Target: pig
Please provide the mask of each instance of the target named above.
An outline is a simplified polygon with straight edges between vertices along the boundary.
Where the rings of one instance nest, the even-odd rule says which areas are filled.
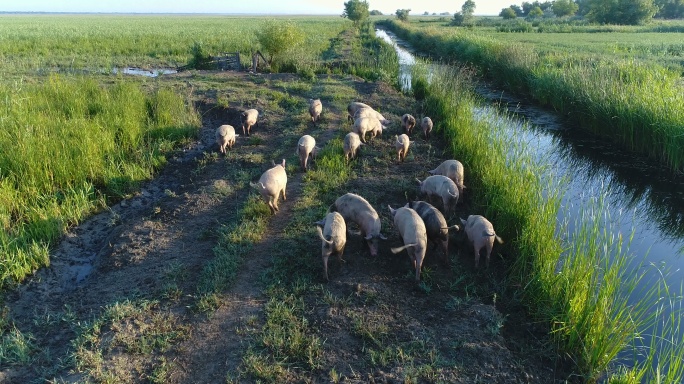
[[[258,125],[257,118],[258,120],[259,112],[255,109],[249,109],[241,113],[241,122],[242,126],[243,134],[248,136],[250,135],[252,126]]]
[[[312,136],[308,135],[304,135],[299,139],[297,147],[295,152],[299,157],[300,161],[300,165],[303,171],[307,171],[308,160],[310,157],[314,159],[316,154],[320,148],[316,147],[316,141]]]
[[[336,200],[329,208],[329,212],[339,212],[343,217],[347,223],[350,221],[355,223],[359,226],[362,236],[368,244],[371,256],[377,256],[378,252],[378,239],[386,240],[386,237],[381,234],[381,221],[375,209],[362,197],[353,193],[347,193]]]
[[[346,225],[343,217],[337,212],[332,212],[327,214],[324,219],[316,223],[318,235],[322,241],[321,248],[324,271],[326,281],[329,281],[328,268],[328,260],[331,255],[336,255],[340,262],[344,261],[342,258],[346,242]],[[322,226],[324,230],[320,230]]]
[[[312,119],[312,121],[315,127],[317,121],[319,120],[322,110],[322,104],[320,99],[310,99],[309,102],[309,113]]]
[[[348,120],[353,123],[354,119],[354,115],[356,114],[359,109],[366,108],[367,108],[371,110],[373,108],[366,104],[359,102],[351,102],[348,106],[347,111],[348,109]]]
[[[257,183],[250,183],[250,186],[258,190],[259,191],[271,210],[271,214],[275,214],[279,210],[278,205],[278,200],[281,192],[282,192],[283,200],[286,201],[286,192],[287,176],[285,170],[285,159],[283,159],[281,164],[276,165],[263,173]]]
[[[427,246],[427,237],[426,228],[423,221],[416,211],[410,208],[402,207],[395,210],[388,205],[396,230],[397,229],[404,244],[402,247],[391,248],[391,253],[396,254],[406,249],[415,270],[415,282],[419,284],[422,264],[425,257]]]
[[[412,131],[416,124],[416,121],[415,117],[409,114],[404,114],[401,119],[401,123],[403,131],[406,134],[411,135]]]
[[[232,147],[235,143],[236,137],[240,135],[235,135],[235,129],[230,125],[222,125],[218,127],[215,134],[216,140],[219,146],[219,149],[222,154],[226,154],[226,147],[232,150]]]
[[[409,137],[405,133],[399,136],[395,135],[395,147],[398,154],[398,161],[402,162],[404,161],[408,151],[410,143]]]
[[[382,125],[382,120],[380,125],[374,125],[372,128],[369,132],[371,133],[371,139],[373,139],[377,136],[382,136],[383,129],[386,128]]]
[[[345,136],[343,150],[344,148],[344,153],[346,161],[348,161],[355,158],[357,154],[359,148],[362,144],[360,138],[358,134],[353,132],[350,132]]]
[[[459,198],[459,194],[457,186],[452,180],[445,176],[441,175],[428,176],[424,181],[416,180],[419,184],[421,193],[427,195],[430,200],[433,197],[438,197],[442,199],[443,205],[443,212],[445,216],[448,215],[455,206]]]
[[[387,125],[391,122],[387,119],[381,114],[373,109],[369,107],[370,108],[362,108],[360,109],[354,114],[353,119],[355,121],[360,118],[365,117],[372,117],[376,118],[381,121],[382,124]]]
[[[464,169],[462,164],[457,160],[446,160],[433,170],[427,172],[433,175],[442,175],[447,177],[453,181],[456,185],[459,191],[459,196],[463,196],[463,191],[466,187],[464,185]]]
[[[429,140],[433,127],[433,123],[430,117],[424,117],[421,121],[421,128],[422,128],[425,140]]]
[[[468,239],[473,245],[475,257],[475,267],[478,268],[481,249],[484,247],[486,251],[486,267],[489,267],[490,257],[495,239],[498,243],[503,244],[503,240],[494,232],[493,226],[485,217],[478,215],[470,215],[466,220],[460,219]]]
[[[459,232],[460,228],[458,225],[448,226],[444,217],[438,209],[426,202],[422,201],[412,201],[405,206],[416,211],[423,221],[425,225],[427,233],[427,239],[436,245],[441,245],[444,255],[442,259],[443,263],[449,268],[448,250],[449,240],[449,230],[454,229]]]
[[[365,143],[365,136],[366,132],[375,132],[377,131],[382,132],[383,127],[381,122],[377,118],[371,117],[363,117],[356,120],[352,129],[352,131],[358,134],[362,142]]]

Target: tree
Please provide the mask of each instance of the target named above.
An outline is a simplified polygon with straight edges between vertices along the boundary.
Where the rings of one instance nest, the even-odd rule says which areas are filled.
[[[642,24],[651,19],[658,11],[658,7],[654,4],[654,0],[586,0],[589,10],[586,16],[589,21],[602,24],[610,24],[633,25]]]
[[[475,2],[472,0],[466,0],[464,4],[462,5],[461,9],[462,13],[466,19],[471,18],[472,18],[475,10],[476,6]]]
[[[684,0],[656,0],[655,5],[659,7],[660,11],[655,15],[658,17],[668,19],[673,19],[684,18]]]
[[[367,1],[363,0],[350,0],[344,3],[345,9],[341,16],[350,20],[354,22],[354,24],[358,26],[358,25],[369,17],[369,5]]]
[[[551,8],[553,4],[551,1],[547,1],[542,3],[538,1],[535,1],[531,3],[529,2],[523,2],[522,5],[523,15],[525,16],[529,16],[530,12],[535,9],[534,8],[538,7],[542,10],[540,11],[544,11],[548,8]]]
[[[466,0],[466,2],[462,5],[461,12],[456,12],[452,21],[452,24],[457,26],[466,25],[472,25],[474,19],[473,15],[476,7],[474,0]]]
[[[544,15],[544,11],[538,6],[536,6],[529,12],[527,17],[531,19],[542,17]]]
[[[523,17],[524,15],[523,9],[519,6],[514,4],[509,7],[514,10],[516,14],[517,17]]]
[[[397,9],[395,13],[398,19],[405,22],[408,21],[409,13],[412,10],[408,9]]]
[[[553,13],[558,17],[571,16],[575,14],[579,10],[579,5],[572,0],[556,0],[552,6]]]
[[[383,13],[381,11],[377,10],[372,10],[371,12],[370,10],[370,15],[383,15]]]
[[[515,19],[517,16],[515,10],[510,7],[502,9],[502,10],[499,15],[500,16],[504,19]]]
[[[268,55],[268,63],[271,64],[273,60],[286,51],[300,44],[304,39],[304,34],[297,25],[289,21],[284,22],[272,20],[265,24],[265,26],[256,32],[256,37],[262,48]]]

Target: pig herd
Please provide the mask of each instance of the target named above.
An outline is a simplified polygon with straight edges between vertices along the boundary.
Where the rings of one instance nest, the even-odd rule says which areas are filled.
[[[421,194],[428,201],[412,201],[397,209],[387,206],[394,225],[404,245],[390,249],[395,254],[406,250],[415,271],[415,282],[420,282],[421,268],[426,255],[428,242],[439,248],[441,262],[449,268],[449,230],[464,231],[473,248],[476,268],[479,264],[480,251],[485,248],[486,265],[489,266],[491,252],[495,241],[504,242],[495,232],[493,226],[484,216],[470,215],[466,220],[460,219],[460,225],[449,226],[445,217],[452,214],[465,189],[463,165],[457,160],[447,160],[428,172],[431,176],[423,180],[416,179]],[[388,239],[381,233],[381,220],[377,212],[365,198],[353,193],[346,193],[335,200],[322,220],[315,223],[321,244],[324,277],[328,281],[328,259],[332,254],[342,261],[348,234],[353,234],[347,224],[354,223],[359,229],[360,234],[366,242],[371,256],[378,256],[379,241]],[[347,162],[357,157],[360,146],[366,144],[366,133],[372,138],[382,135],[390,121],[367,104],[352,101],[348,107],[348,119],[353,122],[352,131],[345,136],[343,150]],[[265,171],[257,182],[249,184],[259,191],[273,215],[279,210],[278,203],[280,195],[286,200],[287,177],[284,158],[280,163]],[[395,135],[395,145],[398,161],[403,162],[408,151],[411,136],[417,120],[410,114],[404,114],[401,118],[402,135]],[[304,135],[299,139],[295,152],[299,158],[301,170],[306,171],[320,149],[311,135]],[[237,136],[233,127],[229,125],[222,125],[215,131],[220,153],[226,153],[226,147],[231,150]],[[250,135],[251,126],[257,126],[258,110],[250,109],[241,114],[243,135]],[[308,111],[315,126],[322,113],[321,99],[311,99]],[[424,137],[428,141],[434,124],[428,116],[419,121]],[[432,205],[436,199],[442,210]]]

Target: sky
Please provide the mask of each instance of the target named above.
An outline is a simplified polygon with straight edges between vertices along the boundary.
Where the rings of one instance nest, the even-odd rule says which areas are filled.
[[[196,0],[192,1],[184,0],[0,0],[0,12],[100,12],[107,13],[111,12],[126,13],[235,13],[268,14],[341,14],[344,9],[344,0]],[[448,12],[452,14],[460,10],[465,0],[448,1],[444,0],[368,0],[371,10],[378,10],[387,15],[393,15],[397,9],[411,9],[410,15],[420,15],[427,11],[431,14],[436,13]],[[523,0],[474,0],[476,5],[475,15],[498,15],[502,8],[508,7],[512,4],[521,4]]]

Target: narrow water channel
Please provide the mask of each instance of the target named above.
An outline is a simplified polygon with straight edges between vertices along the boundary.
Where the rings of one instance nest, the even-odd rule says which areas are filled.
[[[603,199],[603,211],[597,215],[610,224],[606,228],[612,236],[620,236],[627,243],[631,237],[628,252],[634,273],[646,273],[646,278],[635,292],[639,292],[660,279],[664,279],[673,292],[674,301],[673,309],[682,308],[682,283],[684,279],[684,177],[673,173],[647,159],[629,154],[584,133],[568,119],[485,84],[480,84],[476,91],[485,101],[475,112],[479,117],[506,124],[506,134],[524,142],[534,159],[541,159],[551,165],[548,169],[556,175],[564,175],[568,181],[558,219],[559,223],[568,223],[569,227],[565,233],[572,233],[572,225],[576,222],[581,211],[598,199]],[[376,35],[394,46],[399,55],[402,86],[410,88],[410,67],[415,61],[410,45],[398,39],[390,32],[376,29]],[[651,342],[651,330],[645,330],[644,346]],[[634,293],[630,300],[643,300],[642,296]],[[500,119],[502,109],[508,114],[508,118]],[[675,339],[682,341],[682,335]]]

